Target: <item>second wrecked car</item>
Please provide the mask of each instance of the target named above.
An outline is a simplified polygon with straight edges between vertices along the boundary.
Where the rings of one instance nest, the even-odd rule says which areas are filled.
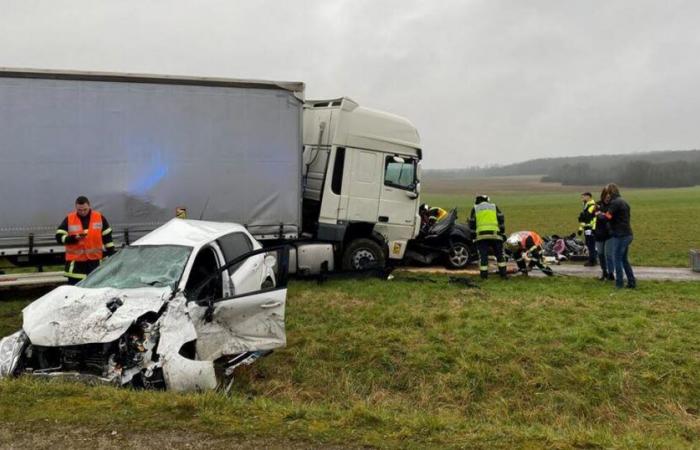
[[[239,224],[174,219],[114,255],[77,286],[61,286],[28,305],[23,311],[22,330],[0,340],[0,377],[28,374],[43,377],[68,377],[129,386],[183,390],[200,390],[230,387],[234,367],[249,363],[286,343],[285,312],[288,254],[285,247],[265,249]]]

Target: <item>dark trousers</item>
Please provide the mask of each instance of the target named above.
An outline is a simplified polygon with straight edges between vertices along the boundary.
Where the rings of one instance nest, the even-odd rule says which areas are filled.
[[[585,243],[588,250],[588,262],[594,265],[597,261],[596,242],[595,237],[592,233],[585,236]]]
[[[480,274],[482,278],[488,278],[488,260],[489,252],[492,252],[496,258],[500,277],[506,277],[506,264],[503,249],[503,242],[501,238],[496,238],[492,239],[482,239],[477,241],[476,244],[480,259]]]
[[[550,267],[545,262],[543,253],[540,246],[538,248],[530,252],[531,259],[528,268],[528,264],[526,264],[523,253],[515,254],[513,256],[521,272],[525,273],[534,266],[538,267],[540,270],[548,276],[554,275],[554,273]]]
[[[69,285],[74,285],[83,279],[100,265],[100,260],[92,260],[90,261],[76,261],[70,262],[66,261],[65,266],[64,276],[66,276]]]
[[[614,269],[612,258],[611,241],[612,240],[608,239],[604,241],[596,241],[596,249],[599,262],[603,277],[610,279],[613,277]]]
[[[613,237],[612,239],[613,262],[615,270],[615,280],[617,288],[622,288],[624,285],[623,275],[627,277],[627,283],[629,287],[636,287],[636,279],[628,259],[628,250],[634,236],[630,235],[629,236],[619,237]]]

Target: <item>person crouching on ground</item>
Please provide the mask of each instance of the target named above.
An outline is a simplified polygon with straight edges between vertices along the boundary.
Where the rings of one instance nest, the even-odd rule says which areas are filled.
[[[448,214],[448,212],[442,208],[438,207],[430,207],[428,204],[424,203],[419,206],[419,215],[421,219],[421,233],[426,233],[439,221],[445,218]]]
[[[602,272],[600,278],[601,281],[610,280],[614,280],[614,269],[612,257],[610,224],[604,214],[608,209],[610,197],[605,187],[600,194],[600,199],[596,206],[596,213],[597,215],[593,232],[595,240],[596,252],[598,256],[600,268]]]
[[[624,275],[627,279],[627,288],[636,288],[636,279],[628,258],[629,247],[633,240],[633,234],[631,226],[631,209],[628,203],[621,197],[618,186],[612,182],[606,186],[610,199],[607,211],[601,214],[610,222],[613,264],[615,269],[615,282],[617,288],[624,288]]]
[[[552,269],[545,262],[542,246],[543,240],[535,231],[520,231],[510,235],[506,242],[505,246],[517,264],[519,269],[524,275],[528,275],[528,268],[536,266],[544,273],[548,276],[554,276]],[[530,260],[528,265],[526,258]]]

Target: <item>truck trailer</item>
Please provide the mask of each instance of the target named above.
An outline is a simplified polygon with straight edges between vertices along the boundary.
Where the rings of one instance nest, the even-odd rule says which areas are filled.
[[[0,69],[0,255],[17,265],[38,265],[62,258],[63,248],[54,239],[56,228],[80,194],[88,196],[94,209],[102,211],[110,222],[117,245],[126,245],[176,216],[243,224],[262,244],[292,243],[291,271],[311,273],[333,269],[356,270],[403,258],[407,243],[419,232],[420,161],[422,154],[418,131],[406,118],[364,107],[346,97],[327,100],[306,100],[304,83],[214,78],[19,69]]]

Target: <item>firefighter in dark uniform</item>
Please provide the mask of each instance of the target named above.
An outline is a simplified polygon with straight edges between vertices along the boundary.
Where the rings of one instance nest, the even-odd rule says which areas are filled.
[[[110,257],[115,251],[114,244],[112,238],[112,231],[106,218],[99,212],[91,209],[89,201],[86,197],[81,196],[76,199],[75,210],[67,215],[56,231],[56,241],[65,246],[65,275],[68,279],[69,284],[75,284],[84,278],[98,266],[105,255]]]
[[[489,197],[485,195],[478,195],[475,200],[475,204],[471,211],[469,223],[469,227],[475,235],[476,244],[480,258],[480,275],[482,279],[488,278],[488,256],[490,251],[495,255],[497,262],[498,270],[501,278],[507,279],[506,264],[505,258],[503,252],[503,237],[505,232],[504,217],[500,210],[495,204],[491,203]]]
[[[510,235],[506,242],[505,247],[509,251],[516,262],[520,271],[527,276],[528,268],[536,266],[544,273],[548,276],[554,276],[552,269],[545,262],[542,246],[543,240],[535,231],[520,231]],[[530,259],[529,265],[525,259],[526,257]]]

